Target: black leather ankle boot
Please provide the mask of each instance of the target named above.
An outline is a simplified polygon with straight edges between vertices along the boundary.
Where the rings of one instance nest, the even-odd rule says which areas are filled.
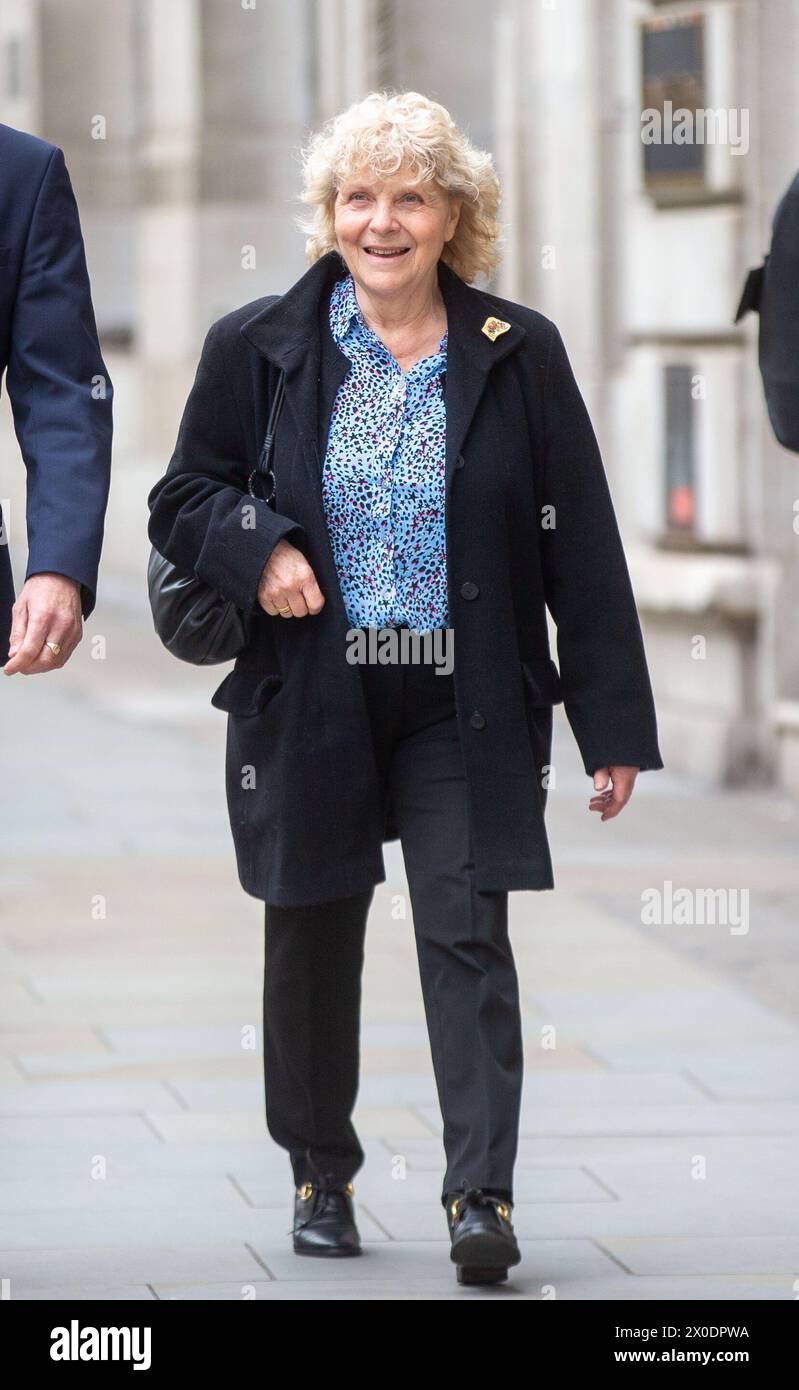
[[[451,1259],[456,1263],[458,1282],[462,1284],[491,1284],[503,1282],[507,1279],[508,1268],[519,1263],[521,1256],[511,1221],[512,1203],[479,1188],[464,1189],[461,1193],[453,1192],[447,1194],[447,1216],[451,1242]]]
[[[343,1257],[361,1255],[361,1243],[354,1216],[352,1183],[305,1183],[295,1191],[293,1235],[294,1253],[323,1257]]]

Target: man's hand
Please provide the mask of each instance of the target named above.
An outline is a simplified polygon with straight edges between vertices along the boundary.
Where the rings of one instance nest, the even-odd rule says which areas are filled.
[[[609,767],[596,769],[593,775],[594,790],[600,793],[589,801],[589,810],[601,812],[601,821],[617,816],[630,799],[639,768],[633,766],[613,765]],[[607,785],[612,777],[612,788]]]
[[[301,551],[283,538],[275,546],[264,569],[259,583],[258,602],[267,614],[287,618],[318,614],[325,602],[312,568]]]
[[[40,573],[31,576],[24,585],[12,609],[12,622],[9,649],[10,658],[2,669],[7,676],[19,673],[29,675],[47,672],[63,667],[82,638],[82,613],[79,582],[57,573]],[[46,642],[50,642],[61,648],[56,656]]]

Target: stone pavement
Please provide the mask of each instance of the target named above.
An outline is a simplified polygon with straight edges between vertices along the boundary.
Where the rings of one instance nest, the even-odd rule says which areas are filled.
[[[590,787],[559,709],[555,759],[558,777],[548,812],[557,890],[511,895],[512,933],[524,998],[526,1077],[514,1218],[524,1257],[508,1284],[489,1291],[456,1286],[439,1192],[443,1152],[401,857],[394,845],[370,916],[363,1024],[363,1071],[356,1121],[367,1156],[355,1186],[365,1256],[335,1264],[294,1257],[289,1238],[292,1192],[287,1156],[268,1139],[263,1118],[260,1042],[262,907],[238,887],[224,804],[224,717],[207,703],[222,673],[180,667],[160,651],[147,626],[138,588],[106,581],[102,614],[61,678],[14,679],[1,686],[3,783],[0,885],[0,1276],[5,1298],[204,1299],[795,1299],[799,1290],[799,1058],[797,906],[798,807],[776,792],[721,792],[664,772],[643,774],[626,813],[603,826],[587,809]],[[680,889],[749,889],[747,926],[641,922],[641,893],[667,882]],[[91,640],[99,634],[107,641],[105,660],[92,660]]]

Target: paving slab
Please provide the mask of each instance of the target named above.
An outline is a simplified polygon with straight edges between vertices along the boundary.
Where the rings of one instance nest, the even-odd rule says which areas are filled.
[[[175,1209],[241,1207],[242,1203],[252,1205],[235,1182],[226,1177],[189,1177],[183,1172],[171,1177],[148,1176],[137,1180],[112,1172],[101,1179],[93,1176],[91,1166],[87,1164],[83,1177],[47,1173],[37,1177],[4,1177],[0,1189],[0,1214],[34,1212],[38,1214],[78,1209],[88,1212],[171,1211]],[[8,1230],[4,1217],[0,1215],[0,1231]]]
[[[78,1142],[86,1150],[94,1151],[100,1146],[143,1142],[149,1134],[155,1144],[159,1139],[144,1116],[110,1114],[96,1115],[49,1115],[33,1115],[0,1119],[0,1151],[7,1145],[50,1145],[56,1151],[63,1143]]]
[[[112,1082],[80,1080],[62,1083],[42,1083],[26,1087],[0,1085],[0,1118],[29,1115],[46,1116],[121,1114],[134,1113],[149,1109],[180,1110],[181,1104],[165,1085],[155,1082],[134,1082],[118,1080]]]
[[[10,1278],[11,1299],[28,1296],[23,1290],[63,1288],[93,1289],[95,1298],[104,1299],[106,1290],[120,1289],[133,1284],[149,1284],[159,1280],[176,1283],[262,1280],[269,1275],[264,1266],[244,1244],[228,1243],[218,1246],[186,1246],[178,1250],[158,1244],[132,1246],[119,1250],[109,1246],[74,1248],[44,1246],[32,1249],[0,1249],[0,1278]]]
[[[251,1208],[245,1202],[149,1209],[104,1206],[96,1209],[63,1207],[58,1210],[5,1212],[2,1217],[2,1244],[7,1250],[30,1251],[53,1248],[64,1252],[97,1249],[116,1250],[124,1261],[130,1251],[164,1243],[177,1250],[193,1246],[255,1245],[266,1240],[278,1243],[290,1242],[292,1205],[290,1192],[283,1208]],[[388,1238],[381,1225],[364,1212],[360,1227],[364,1240],[380,1242]]]
[[[18,1301],[60,1301],[73,1302],[90,1301],[152,1302],[158,1301],[157,1296],[151,1287],[145,1284],[118,1285],[104,1286],[100,1294],[96,1285],[89,1284],[85,1286],[70,1284],[60,1287],[41,1287],[29,1284],[24,1280],[17,1280],[14,1284],[14,1298]]]
[[[748,1274],[783,1275],[787,1284],[792,1282],[794,1299],[797,1291],[796,1282],[799,1277],[799,1235],[770,1235],[738,1234],[732,1235],[664,1235],[659,1237],[605,1236],[600,1243],[602,1248],[626,1269],[635,1274],[663,1274],[744,1275]]]
[[[264,1178],[270,1182],[282,1182],[286,1191],[291,1191],[291,1173],[288,1154],[266,1136],[265,1132],[255,1139],[227,1142],[216,1133],[210,1141],[187,1145],[164,1143],[151,1134],[145,1143],[129,1142],[104,1151],[108,1174],[115,1177],[170,1176],[183,1173],[186,1177],[236,1174],[240,1177]],[[82,1178],[91,1159],[92,1149],[81,1138],[59,1143],[57,1148],[32,1142],[0,1148],[0,1180],[28,1175],[34,1176],[58,1173]],[[382,1173],[390,1161],[389,1149],[382,1140],[364,1138],[361,1143],[366,1156],[366,1172]]]

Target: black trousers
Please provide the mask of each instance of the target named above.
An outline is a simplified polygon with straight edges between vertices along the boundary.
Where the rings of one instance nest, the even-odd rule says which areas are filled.
[[[432,663],[361,666],[385,808],[390,807],[400,837],[408,878],[422,990],[443,1127],[446,1167],[441,1194],[476,1185],[513,1200],[513,1169],[517,1151],[523,1058],[518,982],[508,934],[507,894],[475,891],[465,778],[456,719],[453,675],[440,675]],[[317,1180],[348,1181],[365,1159],[351,1117],[358,1089],[361,985],[367,917],[374,889],[353,897],[295,908],[265,904],[264,1063],[267,1130],[288,1151],[296,1184]]]

